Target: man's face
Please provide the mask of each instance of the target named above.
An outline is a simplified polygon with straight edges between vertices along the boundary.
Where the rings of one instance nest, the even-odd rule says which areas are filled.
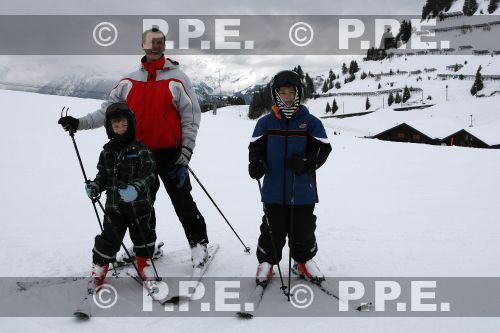
[[[112,129],[114,133],[118,135],[122,135],[126,132],[128,127],[128,123],[127,119],[123,118],[119,118],[121,119],[112,119],[111,122]]]
[[[289,86],[279,87],[278,92],[279,96],[286,106],[291,106],[295,99],[296,91],[295,87]]]
[[[165,42],[163,34],[159,32],[151,32],[146,35],[145,41],[141,44],[146,56],[147,61],[149,62],[157,60],[161,58],[165,50]]]

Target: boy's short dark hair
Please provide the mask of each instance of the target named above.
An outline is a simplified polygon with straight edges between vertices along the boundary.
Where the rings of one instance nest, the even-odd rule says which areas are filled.
[[[128,123],[128,117],[122,114],[117,114],[119,115],[113,116],[110,117],[110,121],[111,123],[119,121],[126,120]]]

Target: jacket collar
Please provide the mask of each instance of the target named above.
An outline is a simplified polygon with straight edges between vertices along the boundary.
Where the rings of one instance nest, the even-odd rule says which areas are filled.
[[[291,120],[303,115],[308,114],[310,113],[306,106],[302,105],[300,105],[297,111],[295,111],[293,115],[289,120]],[[274,116],[278,119],[285,119],[279,110],[278,106],[275,103],[272,107],[272,112]]]
[[[176,68],[178,68],[179,64],[180,63],[176,61],[169,58],[163,57],[155,61],[151,62],[147,62],[146,57],[147,56],[143,56],[141,59],[141,69],[143,69],[149,72],[148,68],[154,68],[154,70],[168,70]]]

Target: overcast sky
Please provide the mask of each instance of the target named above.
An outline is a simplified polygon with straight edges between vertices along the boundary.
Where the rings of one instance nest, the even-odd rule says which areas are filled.
[[[16,1],[2,1],[0,14],[5,15],[125,15],[247,15],[256,14],[279,15],[334,15],[389,14],[420,15],[425,0],[407,0],[403,1],[385,0],[343,0],[327,1],[283,0],[279,1],[261,0],[246,1],[226,0],[215,1],[195,0],[168,1],[160,0],[125,1],[121,0],[76,0]],[[195,82],[199,77],[212,76],[218,80],[218,69],[227,85],[231,77],[240,76],[244,78],[237,86],[241,88],[261,81],[274,72],[301,64],[305,71],[313,74],[325,71],[354,57],[326,56],[245,56],[241,55],[225,56],[187,56],[174,56]],[[51,79],[76,73],[87,73],[92,75],[119,79],[123,75],[138,67],[140,56],[0,56],[0,81],[17,82],[39,84]]]

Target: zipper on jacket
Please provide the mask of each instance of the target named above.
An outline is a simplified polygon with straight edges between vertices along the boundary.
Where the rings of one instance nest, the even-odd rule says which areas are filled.
[[[287,199],[286,195],[287,191],[287,185],[286,180],[287,168],[286,164],[287,160],[288,142],[288,141],[289,119],[285,119],[285,124],[286,128],[285,135],[285,144],[283,166],[284,166],[283,179],[283,204],[286,205],[287,203]]]

